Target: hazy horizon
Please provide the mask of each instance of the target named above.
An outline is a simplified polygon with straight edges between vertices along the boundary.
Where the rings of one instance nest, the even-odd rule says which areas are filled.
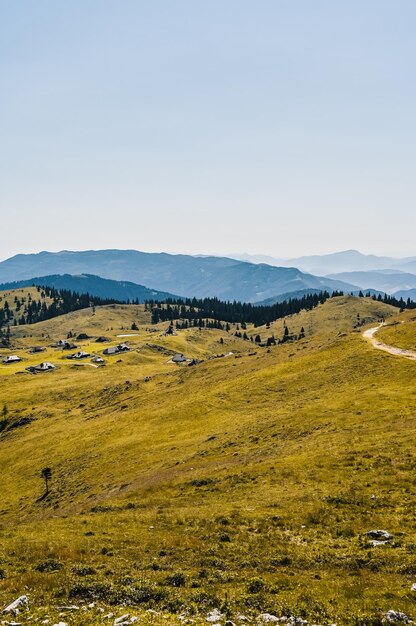
[[[370,256],[389,257],[397,259],[411,257],[416,257],[416,253],[405,254],[401,255],[389,254],[375,254],[371,252],[365,252],[353,248],[349,248],[344,250],[333,250],[319,254],[313,252],[309,254],[301,254],[296,256],[280,257],[272,254],[268,254],[261,252],[248,253],[247,251],[237,251],[220,254],[216,254],[207,252],[199,252],[193,253],[180,251],[158,250],[148,250],[136,248],[120,248],[114,247],[98,248],[90,247],[92,248],[78,249],[70,248],[52,250],[54,249],[19,252],[6,257],[0,255],[0,262],[17,255],[22,254],[24,255],[37,254],[44,252],[52,253],[77,252],[81,252],[107,250],[117,250],[124,251],[131,250],[148,253],[165,253],[175,255],[208,256],[226,257],[233,258],[240,255],[242,256],[246,255],[252,257],[269,257],[275,260],[287,261],[301,257],[316,256],[322,256],[334,254],[340,254],[348,252],[357,252],[366,256]]]
[[[3,234],[0,258],[44,250],[120,248],[176,253],[225,255],[233,250],[283,259],[355,248],[369,255],[414,256],[416,181],[414,175],[416,136],[414,62],[416,46],[413,30],[416,8],[411,0],[332,3],[327,0],[289,2],[234,0],[206,4],[180,0],[174,3],[125,0],[115,5],[108,0],[74,1],[69,4],[29,0],[24,4],[0,2],[2,37],[0,43],[0,215]]]

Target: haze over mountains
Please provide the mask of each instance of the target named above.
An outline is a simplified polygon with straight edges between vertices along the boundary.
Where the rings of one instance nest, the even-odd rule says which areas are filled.
[[[0,263],[0,283],[23,280],[58,274],[69,274],[73,275],[90,274],[117,281],[131,281],[155,290],[173,293],[188,297],[202,297],[215,296],[227,300],[239,300],[249,302],[259,302],[283,293],[295,292],[306,289],[351,290],[357,288],[340,280],[325,279],[304,273],[296,268],[279,268],[264,264],[258,265],[220,257],[195,257],[187,255],[172,255],[164,253],[147,253],[131,250],[102,250],[98,251],[72,252],[66,251],[57,253],[43,252],[38,254],[18,255]]]
[[[297,267],[303,271],[322,276],[337,273],[346,272],[380,270],[394,269],[398,271],[411,272],[416,273],[416,257],[395,258],[386,256],[366,255],[356,250],[347,250],[324,255],[313,255],[287,259],[275,258],[270,256],[242,254],[234,254],[228,255],[234,258],[253,263],[267,263],[275,266],[288,267]]]
[[[374,290],[405,298],[409,297],[413,299],[416,292],[416,257],[396,258],[386,256],[366,255],[354,249],[330,254],[306,256],[289,259],[280,259],[262,255],[234,254],[229,256],[252,263],[268,263],[275,266],[284,267],[295,266],[302,271],[334,280],[339,280],[356,286],[363,290]]]
[[[416,257],[397,259],[362,254],[353,250],[320,256],[312,256],[289,260],[280,260],[262,256],[239,255],[253,262],[226,257],[178,255],[163,253],[149,253],[132,250],[91,250],[82,252],[64,251],[56,253],[19,254],[0,263],[0,283],[5,288],[11,288],[10,283],[20,283],[13,286],[23,286],[34,283],[123,300],[137,300],[141,302],[151,299],[163,300],[169,297],[217,297],[224,300],[237,300],[254,303],[275,302],[286,298],[324,290],[332,291],[357,292],[361,289],[391,294],[400,297],[414,299],[416,291]],[[270,259],[270,264],[263,263],[265,259]]]
[[[391,270],[374,270],[368,271],[342,272],[328,275],[334,280],[342,280],[346,282],[350,282],[365,290],[372,288],[378,290],[393,294],[393,293],[402,292],[416,288],[416,274],[406,272]]]

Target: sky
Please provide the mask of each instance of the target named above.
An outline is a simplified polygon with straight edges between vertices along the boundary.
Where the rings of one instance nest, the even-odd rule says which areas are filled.
[[[416,255],[416,39],[414,35],[416,4],[413,0],[313,0],[71,0],[62,3],[55,0],[0,1],[0,260],[21,252],[116,248],[196,254],[222,254],[242,252],[285,258],[354,248],[374,254]]]

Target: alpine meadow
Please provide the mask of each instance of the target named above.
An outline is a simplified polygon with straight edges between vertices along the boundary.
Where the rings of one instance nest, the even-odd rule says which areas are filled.
[[[414,173],[416,137],[415,1],[221,0],[89,0],[0,2],[0,626],[416,626],[416,179]]]
[[[221,329],[190,324],[182,329],[172,322],[151,323],[151,305],[119,304],[96,305],[29,325],[11,326],[10,344],[1,349],[4,360],[11,352],[23,360],[2,364],[0,381],[2,486],[1,526],[2,602],[30,592],[31,619],[58,619],[63,611],[71,624],[100,623],[104,614],[135,613],[145,622],[192,620],[197,623],[216,611],[230,621],[267,614],[324,623],[379,623],[394,599],[401,611],[410,612],[414,601],[410,588],[416,571],[413,493],[414,362],[377,351],[363,336],[363,331],[386,319],[379,338],[409,347],[416,315],[369,297],[337,296],[261,327],[243,323],[246,339],[242,338],[241,323],[221,324]],[[29,302],[47,295],[33,287],[1,293],[2,302]],[[41,361],[54,364],[55,370],[33,373],[27,370]],[[388,529],[389,541],[375,541],[370,531]],[[52,469],[47,493],[42,475],[44,468]],[[61,338],[73,342],[72,351],[58,346]],[[123,342],[129,350],[105,355]],[[284,342],[286,328],[291,339]]]

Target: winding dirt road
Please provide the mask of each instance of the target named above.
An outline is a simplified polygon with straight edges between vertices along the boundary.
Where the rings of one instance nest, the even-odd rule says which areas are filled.
[[[416,351],[398,348],[390,345],[385,344],[379,341],[375,336],[376,332],[385,324],[380,324],[377,326],[369,329],[363,332],[363,337],[371,342],[374,348],[378,349],[393,355],[398,356],[412,360],[416,361]]]

